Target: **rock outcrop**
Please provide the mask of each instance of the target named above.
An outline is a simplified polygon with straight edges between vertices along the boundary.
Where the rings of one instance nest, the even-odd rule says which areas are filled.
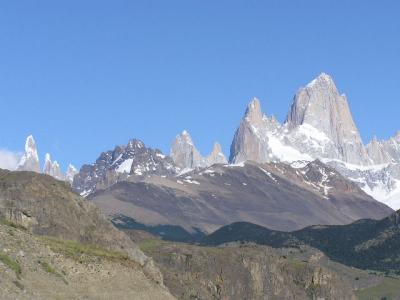
[[[300,89],[297,93],[286,121],[289,129],[292,129],[305,124],[309,125],[323,133],[332,141],[335,147],[335,151],[330,153],[320,153],[326,158],[339,159],[345,162],[362,165],[371,163],[370,162],[363,144],[358,130],[353,120],[346,96],[340,95],[333,80],[329,75],[323,73],[305,87]]]
[[[206,164],[205,160],[200,153],[196,148],[189,133],[185,129],[181,134],[177,135],[173,144],[171,148],[171,154],[170,152],[171,157],[177,166],[183,169],[191,169],[199,167],[204,167]]]
[[[278,230],[289,231],[316,224],[347,224],[362,218],[372,218],[379,219],[388,215],[392,212],[390,208],[374,199],[361,190],[357,184],[347,179],[334,169],[316,160],[315,162],[289,165],[281,163],[260,164],[252,162],[247,162],[240,165],[214,165],[207,168],[197,169],[179,176],[166,178],[156,176],[145,178],[140,182],[132,181],[119,182],[103,191],[99,191],[89,196],[89,200],[94,203],[108,216],[121,220],[120,216],[125,216],[148,227],[162,225],[179,226],[196,236],[198,230],[209,233],[227,224],[238,221],[247,221]],[[167,229],[160,229],[166,234]]]
[[[83,165],[78,174],[75,175],[73,181],[73,187],[75,191],[84,196],[94,192],[98,189],[104,189],[117,182],[125,180],[129,178],[135,178],[139,179],[149,175],[170,176],[177,174],[179,170],[170,157],[163,155],[161,151],[156,149],[147,148],[141,140],[131,139],[126,146],[116,146],[114,150],[103,152],[93,164],[89,165]]]
[[[43,173],[47,175],[49,175],[59,180],[65,180],[65,178],[64,174],[62,174],[60,167],[60,166],[57,161],[55,161],[53,162],[49,153],[46,153],[45,157],[45,161],[43,169]]]
[[[17,167],[18,172],[19,171],[31,171],[39,173],[41,172],[36,144],[36,143],[32,135],[31,135],[27,137],[25,144],[25,151]]]
[[[67,182],[69,182],[71,185],[73,182],[73,180],[75,176],[78,172],[76,168],[71,164],[69,164],[67,170],[65,178]]]
[[[233,139],[230,155],[230,163],[237,164],[249,160],[262,163],[267,162],[282,162],[291,163],[295,161],[311,161],[319,159],[336,168],[346,177],[358,183],[364,191],[395,209],[400,208],[400,172],[398,172],[400,161],[400,132],[393,137],[386,141],[380,141],[375,138],[365,147],[352,117],[346,96],[340,94],[333,80],[329,75],[323,73],[296,93],[285,123],[281,124],[273,117],[268,117],[262,113],[260,102],[256,99],[251,101]]]
[[[202,156],[195,146],[193,141],[189,133],[185,129],[181,134],[177,135],[172,145],[171,150],[171,157],[177,166],[184,170],[188,170],[198,168],[202,168],[210,166],[214,164],[224,164],[228,162],[225,156],[222,151],[221,145],[219,143],[215,143],[212,151],[209,156],[205,157]]]
[[[206,158],[206,162],[207,166],[211,166],[215,164],[227,164],[227,160],[225,156],[222,151],[222,148],[220,144],[216,142],[214,145],[213,149],[209,156]]]

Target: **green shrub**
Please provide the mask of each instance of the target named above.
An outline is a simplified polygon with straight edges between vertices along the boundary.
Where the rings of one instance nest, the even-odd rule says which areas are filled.
[[[19,263],[11,258],[6,254],[4,253],[0,253],[0,261],[8,267],[15,272],[16,276],[19,278],[22,273],[22,269]]]

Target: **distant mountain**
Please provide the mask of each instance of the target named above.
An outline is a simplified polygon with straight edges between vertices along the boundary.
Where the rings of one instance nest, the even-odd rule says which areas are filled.
[[[332,168],[319,161],[306,162],[289,165],[281,163],[260,164],[249,162],[238,165],[215,165],[207,168],[197,169],[185,174],[173,177],[151,176],[138,181],[134,178],[128,178],[103,190],[99,190],[87,197],[93,202],[106,214],[112,218],[117,218],[122,227],[124,222],[119,216],[124,216],[129,222],[143,224],[150,228],[159,225],[168,225],[179,226],[187,232],[195,234],[199,231],[209,233],[225,225],[238,221],[247,221],[279,230],[290,231],[316,224],[347,224],[362,218],[382,218],[393,212],[390,208],[378,202],[366,194],[354,183],[345,178]]]
[[[124,252],[133,260],[145,268],[149,275],[157,276],[157,272],[154,268],[152,261],[147,258],[127,236],[115,228],[100,212],[93,204],[76,195],[68,184],[45,175],[32,172],[12,172],[0,169],[0,218],[22,226],[35,234],[54,237],[64,240],[72,240],[87,244],[95,244],[114,251]]]
[[[278,248],[283,247],[297,247],[303,244],[319,249],[323,252],[330,258],[341,263],[363,269],[398,272],[400,268],[400,210],[381,220],[374,220],[368,219],[360,220],[348,225],[336,226],[311,226],[298,231],[290,232],[291,233],[271,230],[261,226],[244,222],[231,224],[220,229],[209,235],[202,240],[203,244],[210,245],[219,245],[225,243],[236,241],[249,241]]]
[[[19,171],[30,171],[38,173],[42,173],[53,177],[59,180],[66,181],[72,184],[73,178],[76,173],[76,168],[70,163],[66,174],[62,173],[60,165],[57,161],[52,161],[50,154],[46,153],[45,157],[45,161],[43,166],[43,170],[41,170],[40,165],[39,157],[37,149],[36,143],[32,135],[27,137],[25,144],[25,152],[21,158],[16,170]]]
[[[215,143],[212,151],[208,157],[202,157],[200,153],[195,146],[191,137],[189,133],[185,129],[181,134],[177,135],[172,145],[171,152],[171,157],[177,166],[179,166],[181,169],[188,170],[196,168],[207,167],[218,163],[222,164],[227,163],[227,160],[222,152],[221,147],[219,143]]]
[[[61,172],[60,166],[57,161],[55,161],[53,162],[49,153],[46,153],[45,157],[45,161],[43,171],[44,174],[49,175],[57,179],[61,180],[65,180],[65,178],[63,174]]]
[[[36,143],[32,135],[31,135],[27,137],[25,144],[25,152],[22,157],[17,167],[18,172],[19,171],[31,171],[39,173],[41,172],[39,163],[39,159],[37,150]]]
[[[261,163],[270,162],[283,162],[290,163],[300,160],[312,161],[319,159],[335,168],[348,178],[356,182],[366,192],[377,199],[395,208],[400,208],[400,132],[387,141],[379,141],[375,138],[366,147],[362,142],[359,132],[352,117],[346,95],[340,94],[333,80],[329,75],[323,73],[304,87],[300,88],[296,94],[285,122],[281,124],[273,117],[266,116],[262,112],[259,100],[255,98],[249,104],[232,141],[230,156],[230,163],[235,164],[250,160]]]
[[[171,176],[177,174],[180,170],[170,157],[164,155],[160,150],[156,149],[147,148],[143,142],[136,139],[131,139],[126,146],[116,146],[115,149],[101,153],[97,160],[92,165],[83,165],[77,175],[74,176],[73,187],[79,194],[86,196],[94,192],[99,189],[104,189],[118,182],[130,179],[140,180],[150,175]]]

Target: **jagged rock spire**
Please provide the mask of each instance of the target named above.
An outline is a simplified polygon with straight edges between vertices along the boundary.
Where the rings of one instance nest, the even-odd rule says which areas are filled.
[[[53,162],[49,153],[46,153],[45,157],[45,161],[43,169],[43,173],[51,176],[55,178],[60,180],[64,180],[65,178],[66,177],[62,174],[60,166],[58,162],[56,161]]]
[[[18,172],[19,171],[31,171],[39,173],[41,172],[40,168],[39,159],[37,151],[36,143],[32,135],[29,135],[26,140],[25,145],[25,152],[22,157],[17,167]]]
[[[68,166],[65,178],[66,180],[67,181],[72,184],[73,182],[74,177],[78,172],[78,170],[70,163]]]
[[[306,124],[316,128],[327,136],[337,147],[339,154],[338,158],[346,162],[357,164],[366,164],[369,160],[358,130],[352,117],[346,96],[340,94],[332,78],[325,73],[321,73],[317,78],[312,81],[305,87],[300,89],[295,96],[286,122],[291,129]]]
[[[189,133],[185,129],[181,134],[177,135],[174,142],[172,146],[170,155],[173,160],[178,167],[182,168],[186,168],[193,169],[191,168],[201,167],[205,166],[205,160],[200,153],[196,148]]]
[[[251,123],[256,123],[261,122],[263,118],[263,114],[261,109],[261,105],[259,99],[255,97],[254,97],[248,105],[245,114],[245,118]]]
[[[227,160],[224,154],[223,154],[221,145],[217,142],[213,144],[215,145],[214,146],[213,149],[209,156],[207,157],[206,161],[208,166],[210,166],[214,164],[226,164],[227,162]]]

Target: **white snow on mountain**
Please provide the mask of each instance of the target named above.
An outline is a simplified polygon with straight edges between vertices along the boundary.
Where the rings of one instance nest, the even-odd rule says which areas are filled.
[[[43,173],[51,176],[59,180],[66,180],[71,182],[71,177],[75,169],[75,173],[77,171],[71,164],[67,172],[69,172],[67,175],[62,173],[61,168],[58,162],[56,161],[53,162],[49,153],[46,153],[44,165],[42,171],[40,167],[39,157],[35,141],[32,135],[27,137],[25,144],[25,151],[20,160],[16,168],[17,171],[31,171],[39,173]]]
[[[40,168],[38,152],[37,153],[36,143],[32,135],[31,135],[27,137],[25,144],[25,151],[17,167],[17,170],[22,171],[31,171],[39,173],[41,172]]]
[[[235,164],[250,160],[258,162],[285,162],[300,166],[304,165],[304,161],[309,162],[318,159],[334,167],[346,177],[358,183],[363,190],[378,200],[385,203],[395,209],[400,209],[400,132],[387,141],[379,141],[375,139],[366,146],[362,143],[361,137],[352,117],[346,96],[339,93],[333,80],[329,75],[323,73],[297,92],[285,123],[281,124],[273,117],[269,117],[262,113],[260,102],[256,97],[250,102],[236,132],[231,146],[230,163]]]
[[[71,184],[72,184],[74,177],[78,172],[76,168],[71,164],[69,164],[67,170],[65,177],[66,181],[70,183]]]

